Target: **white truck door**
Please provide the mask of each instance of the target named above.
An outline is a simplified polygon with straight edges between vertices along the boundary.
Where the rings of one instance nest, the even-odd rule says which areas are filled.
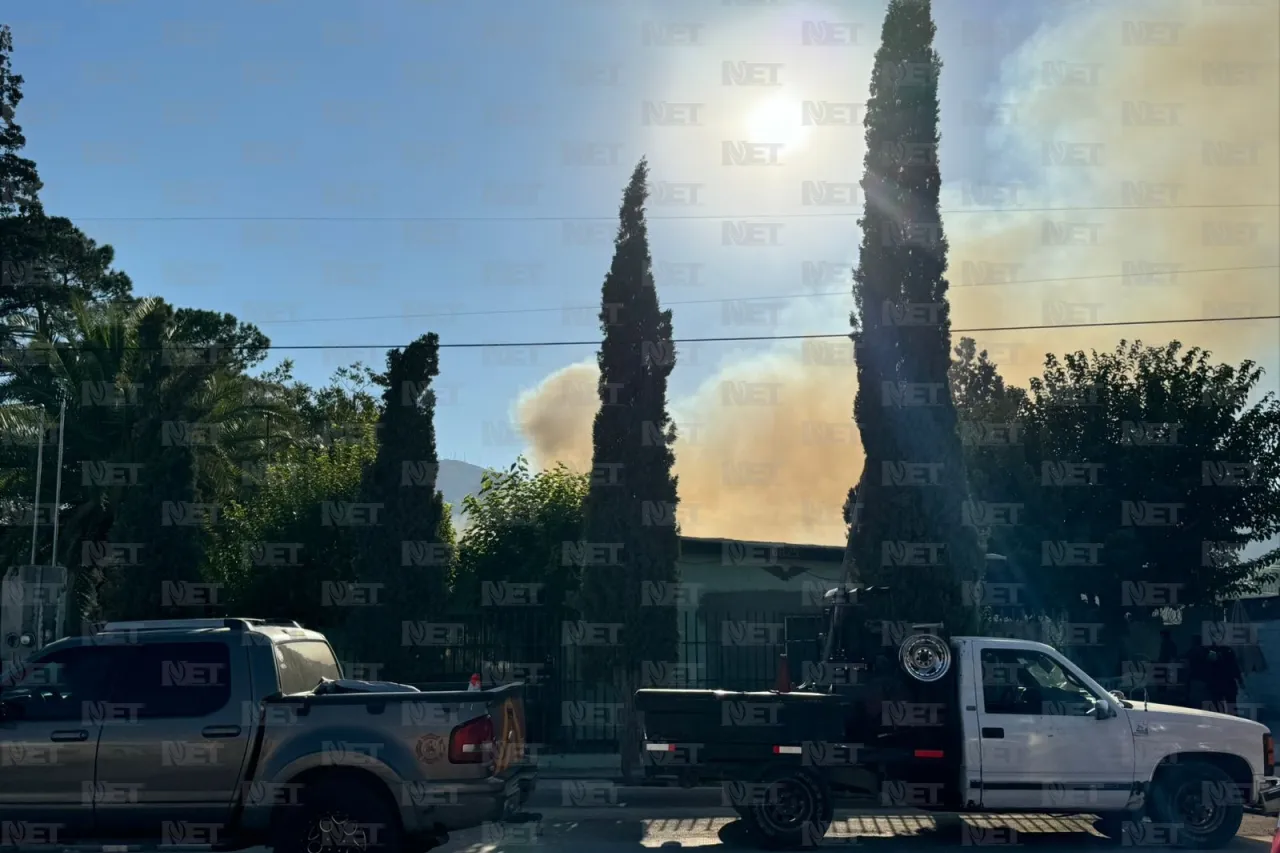
[[[982,806],[987,809],[1042,809],[1046,811],[1103,811],[1124,809],[1129,800],[1133,782],[1134,744],[1125,711],[1100,688],[1091,687],[1073,666],[1048,646],[1004,640],[974,641],[974,652],[981,680],[978,703]],[[1097,703],[1104,705],[1103,719],[1097,719]]]

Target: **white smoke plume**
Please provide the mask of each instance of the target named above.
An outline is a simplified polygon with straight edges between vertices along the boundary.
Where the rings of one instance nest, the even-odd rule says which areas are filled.
[[[993,104],[1007,120],[993,129],[990,145],[1032,177],[1020,185],[944,186],[944,211],[984,203],[991,207],[1090,208],[1068,213],[973,213],[947,217],[954,326],[959,329],[1280,314],[1278,202],[1280,198],[1280,78],[1276,63],[1280,4],[1248,1],[1178,4],[1178,16],[1153,12],[1171,4],[1083,4],[1059,23],[1043,29],[1007,60]],[[680,434],[676,450],[684,534],[841,545],[846,534],[839,510],[864,461],[851,413],[856,381],[847,340],[787,347],[724,366],[689,396],[671,401]],[[1121,338],[1206,346],[1221,360],[1256,359],[1275,372],[1280,325],[1266,322],[979,332],[971,335],[997,359],[1007,379],[1020,384],[1036,374],[1046,352],[1113,348]],[[597,371],[593,360],[557,371],[520,398],[516,416],[537,463],[589,467]],[[832,332],[847,329],[842,311],[828,319]],[[1070,278],[1004,286],[992,282]],[[1145,204],[1145,210],[1099,210]]]

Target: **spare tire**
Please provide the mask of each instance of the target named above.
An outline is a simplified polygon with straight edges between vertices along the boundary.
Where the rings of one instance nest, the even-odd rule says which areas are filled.
[[[904,671],[915,680],[928,683],[940,680],[947,674],[951,665],[951,652],[949,644],[943,639],[933,634],[922,633],[906,637],[899,650],[899,660]]]

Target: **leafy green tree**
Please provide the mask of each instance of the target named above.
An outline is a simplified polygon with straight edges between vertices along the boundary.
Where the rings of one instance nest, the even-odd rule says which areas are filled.
[[[1209,351],[1175,342],[1156,347],[1122,341],[1112,353],[1083,352],[1047,357],[1043,376],[1033,379],[1024,412],[1027,463],[1039,479],[1039,488],[1027,491],[1037,525],[1026,532],[1041,535],[1039,568],[1048,598],[1059,603],[1072,621],[1100,621],[1106,634],[1102,642],[1116,652],[1131,620],[1150,619],[1157,605],[1172,597],[1179,604],[1212,604],[1250,588],[1257,569],[1280,559],[1280,549],[1248,561],[1240,556],[1248,544],[1267,541],[1280,532],[1280,403],[1274,394],[1256,395],[1263,370],[1249,360],[1237,366],[1212,363]]]
[[[576,593],[580,582],[578,564],[564,558],[564,543],[576,540],[580,534],[589,475],[570,471],[564,466],[531,474],[525,457],[520,457],[506,472],[486,471],[478,494],[463,498],[463,514],[469,522],[459,541],[455,601],[460,608],[468,610],[485,604],[484,585],[507,582],[540,585],[531,599],[558,615]]]
[[[378,447],[375,461],[365,469],[360,491],[361,523],[355,531],[359,544],[355,573],[359,583],[370,584],[378,604],[352,609],[353,641],[366,663],[386,665],[394,679],[420,679],[429,677],[434,661],[423,648],[405,644],[406,624],[429,619],[445,610],[453,554],[452,529],[436,484],[438,469],[434,424],[435,394],[430,384],[438,374],[438,336],[433,333],[420,337],[404,349],[392,349],[387,356],[387,372],[376,378],[384,390],[378,425]]]
[[[321,585],[353,582],[358,543],[352,529],[325,523],[317,509],[324,504],[357,501],[364,466],[372,463],[377,454],[372,432],[376,416],[367,418],[365,440],[340,443],[326,449],[289,449],[266,467],[264,483],[241,500],[230,501],[224,508],[208,556],[210,579],[222,584],[226,594],[223,606],[228,615],[243,614],[267,618],[294,619],[313,629],[331,631],[342,628],[347,612],[324,603]]]
[[[1025,459],[1025,428],[1021,417],[1027,394],[1024,389],[1007,385],[986,351],[979,351],[973,338],[962,338],[955,348],[949,377],[951,397],[956,407],[970,494],[962,507],[962,523],[976,532],[983,550],[1006,558],[1001,575],[985,579],[998,584],[1016,583],[1019,587],[987,587],[987,595],[978,587],[970,601],[988,606],[1011,601],[1031,612],[1041,612],[1046,606],[1034,567],[1039,565],[1040,536],[1033,534],[1037,520],[1036,506],[1031,499],[1039,490],[1039,481]]]
[[[7,25],[0,25],[0,218],[6,219],[41,211],[38,195],[42,185],[35,162],[20,155],[26,144],[25,136],[16,121],[16,110],[23,98],[22,87],[25,78],[12,72],[11,58],[13,43],[11,28]]]
[[[593,425],[593,469],[585,509],[581,610],[586,620],[622,626],[615,645],[585,649],[595,666],[611,672],[623,706],[622,770],[630,777],[638,760],[639,732],[634,706],[634,692],[643,662],[676,660],[678,631],[673,607],[651,605],[654,588],[677,581],[678,531],[674,524],[652,525],[652,518],[674,518],[678,487],[672,471],[675,428],[666,409],[667,381],[675,363],[670,311],[661,310],[652,272],[644,210],[647,193],[647,162],[639,162],[624,193],[613,261],[602,285],[602,344],[598,355],[600,408]]]
[[[253,402],[248,379],[233,366],[184,358],[173,309],[159,300],[141,300],[132,304],[77,304],[66,336],[50,339],[38,334],[22,346],[7,350],[0,361],[0,424],[8,437],[22,437],[0,448],[9,467],[4,491],[14,499],[28,503],[34,490],[35,428],[41,411],[45,413],[47,451],[55,445],[59,403],[67,400],[58,562],[86,575],[98,606],[110,615],[148,615],[165,608],[164,581],[199,581],[204,529],[193,519],[215,520],[217,509],[243,481],[242,470],[258,461],[263,445],[259,435],[267,413],[281,414],[278,410]],[[29,533],[10,529],[0,540],[0,553],[11,563],[25,560]],[[46,452],[40,503],[51,506],[59,478],[54,454]],[[50,541],[42,536],[37,560],[50,560]],[[180,587],[169,587],[171,600],[181,599]],[[197,341],[196,352],[203,352],[206,341]]]
[[[100,246],[64,218],[47,216],[38,194],[42,186],[35,162],[21,155],[27,141],[17,120],[17,110],[22,98],[23,77],[13,73],[11,64],[12,36],[9,26],[0,25],[0,313],[6,324],[0,336],[1,346],[12,346],[35,335],[56,339],[74,319],[74,304],[93,300],[124,301],[131,299],[131,282],[125,274],[111,269],[115,254],[111,246]]]
[[[865,205],[859,261],[854,276],[855,313],[851,316],[858,382],[855,412],[867,458],[863,473],[846,506],[846,519],[852,523],[847,559],[863,582],[894,585],[891,618],[940,622],[961,634],[972,627],[976,612],[965,599],[965,591],[980,575],[981,556],[974,529],[963,526],[961,511],[967,492],[955,407],[947,391],[951,350],[945,239],[939,214],[938,115],[937,79],[942,65],[932,46],[935,29],[928,0],[890,0],[866,110]]]

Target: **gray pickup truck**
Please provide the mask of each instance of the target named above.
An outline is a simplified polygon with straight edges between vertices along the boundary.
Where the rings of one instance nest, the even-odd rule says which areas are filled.
[[[107,624],[97,635],[61,639],[6,671],[0,684],[0,815],[5,847],[123,844],[214,847],[225,851],[266,844],[280,853],[316,852],[322,847],[389,852],[426,850],[448,839],[448,831],[510,820],[532,793],[537,774],[525,751],[522,686],[514,683],[493,689],[374,692],[327,691],[343,674],[325,636],[290,623],[248,619],[191,619]]]

